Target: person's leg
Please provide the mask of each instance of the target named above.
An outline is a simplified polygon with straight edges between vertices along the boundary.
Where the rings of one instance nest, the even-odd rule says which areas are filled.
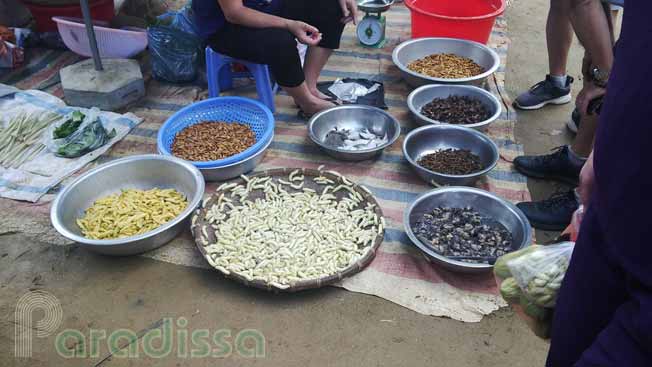
[[[621,270],[611,263],[607,254],[605,240],[595,212],[590,207],[583,219],[580,232],[569,267],[566,274],[556,303],[551,338],[551,345],[546,366],[551,367],[567,367],[574,366],[584,352],[610,321],[617,307],[624,302],[626,295],[626,281]]]
[[[303,21],[317,28],[322,34],[322,39],[319,46],[309,47],[304,66],[304,73],[306,82],[311,92],[316,96],[320,98],[327,98],[329,97],[318,91],[317,84],[320,74],[334,50],[339,48],[342,34],[345,26],[341,21],[343,17],[342,11],[337,0],[323,0],[310,2],[302,0],[286,0],[283,15],[288,18]]]
[[[546,27],[546,36],[549,64],[549,73],[543,81],[537,83],[527,91],[519,95],[514,101],[514,106],[519,109],[530,110],[538,109],[550,104],[558,105],[572,102],[571,87],[574,78],[567,76],[566,70],[569,51],[573,37],[573,31],[569,16],[570,6],[566,0],[550,0],[550,7]]]
[[[570,48],[572,44],[573,36],[573,31],[568,14],[570,9],[567,1],[563,0],[551,0],[549,12],[546,25],[546,38],[548,51],[549,67],[550,76],[564,78],[563,82],[560,86],[564,86],[567,73],[567,62]]]
[[[209,40],[209,44],[216,51],[235,58],[268,65],[278,84],[294,99],[296,103],[308,116],[325,109],[333,107],[333,103],[319,99],[311,93],[306,84],[294,36],[287,31],[280,29],[256,29],[228,24],[227,26]]]
[[[599,117],[598,115],[589,115],[587,116],[581,116],[581,122],[576,136],[570,147],[571,153],[583,158],[587,158],[593,149],[593,145],[597,129]]]
[[[320,47],[309,47],[306,56],[304,67],[304,73],[307,85],[311,93],[317,97],[323,99],[328,99],[328,96],[320,92],[317,88],[317,84],[320,74],[334,50]]]

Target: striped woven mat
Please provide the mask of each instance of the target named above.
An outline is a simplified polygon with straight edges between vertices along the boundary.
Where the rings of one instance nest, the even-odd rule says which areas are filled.
[[[315,168],[323,164],[368,187],[379,201],[387,218],[386,237],[376,258],[368,268],[339,285],[349,290],[376,295],[424,314],[449,317],[473,323],[504,305],[498,294],[492,275],[462,275],[449,272],[429,263],[416,251],[403,231],[402,212],[412,200],[425,191],[432,189],[415,176],[402,156],[401,146],[405,133],[418,126],[411,119],[405,100],[411,89],[402,81],[398,70],[391,62],[391,52],[396,45],[410,37],[410,12],[401,4],[393,7],[387,14],[388,45],[381,50],[363,48],[357,43],[352,26],[347,27],[340,49],[332,57],[322,75],[324,80],[347,77],[384,81],[389,112],[400,121],[402,128],[401,138],[376,161],[349,163],[336,161],[323,154],[308,138],[305,122],[297,118],[295,105],[287,95],[279,94],[276,100],[277,106],[275,140],[259,170],[283,167]],[[143,59],[143,70],[146,79],[147,96],[128,110],[145,120],[92,166],[116,158],[143,153],[156,153],[156,131],[168,117],[183,106],[206,97],[206,84],[199,81],[189,85],[170,85],[151,80],[148,62]],[[504,70],[509,42],[504,19],[499,17],[489,42],[502,58],[502,67],[488,82],[488,89],[502,99],[504,106],[503,116],[486,131],[500,148],[501,159],[498,165],[478,186],[513,202],[530,200],[525,178],[513,170],[509,162],[524,151],[514,140],[515,115],[504,89]],[[28,52],[29,62],[25,67],[0,76],[0,83],[10,84],[23,89],[39,89],[61,97],[63,93],[58,78],[58,69],[81,60],[70,52],[37,50]],[[47,214],[55,189],[38,204],[29,204],[0,199],[0,210],[13,214],[0,220],[0,231],[19,231],[53,243],[65,243],[50,227]],[[188,232],[161,249],[144,255],[155,259],[186,266],[207,267]],[[256,89],[249,83],[231,92],[238,95],[252,96]],[[208,185],[208,194],[216,185]],[[223,281],[216,272],[216,281]]]

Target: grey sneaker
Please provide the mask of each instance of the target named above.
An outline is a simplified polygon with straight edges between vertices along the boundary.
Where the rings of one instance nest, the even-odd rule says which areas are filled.
[[[514,106],[517,108],[527,110],[532,110],[541,108],[548,104],[552,104],[559,105],[569,103],[572,99],[570,87],[574,80],[572,77],[568,76],[565,87],[563,89],[556,86],[549,75],[547,75],[545,80],[538,83],[533,86],[526,92],[518,96],[514,102]]]
[[[576,107],[572,112],[570,120],[568,121],[566,125],[569,130],[575,134],[577,134],[578,131],[580,127],[581,120],[581,116]]]

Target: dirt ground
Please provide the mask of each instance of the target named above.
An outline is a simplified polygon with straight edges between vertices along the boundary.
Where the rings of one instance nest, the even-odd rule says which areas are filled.
[[[232,282],[216,279],[215,272],[172,265],[139,257],[115,259],[94,255],[73,246],[59,247],[31,241],[19,234],[0,235],[0,366],[174,366],[197,365],[247,366],[252,365],[281,366],[335,365],[414,366],[543,366],[548,345],[535,337],[510,310],[502,310],[475,324],[466,324],[446,319],[424,316],[381,299],[332,288],[292,295],[277,296],[244,288]],[[541,79],[548,72],[544,27],[547,10],[547,0],[515,0],[507,13],[511,44],[508,61],[507,88],[513,96]],[[14,311],[20,296],[33,289],[43,289],[55,295],[62,306],[62,329],[76,329],[86,338],[86,344],[76,343],[69,337],[59,349],[64,352],[79,351],[93,352],[93,357],[64,359],[57,352],[53,336],[40,338],[37,333],[47,330],[48,325],[38,325],[30,332],[33,347],[31,359],[14,359]],[[138,337],[167,319],[173,320],[172,335],[175,341],[194,340],[191,332],[207,328],[204,342],[210,342],[223,352],[215,356],[190,356],[190,351],[177,348],[188,343],[173,343],[174,349],[164,358],[157,358],[140,347],[137,351],[139,358],[108,357],[107,340],[99,341],[99,349],[93,350],[89,335],[91,329],[105,329],[108,334],[119,329],[133,330]],[[572,107],[568,105],[519,114],[517,137],[528,153],[541,153],[570,140],[564,126]],[[254,329],[264,337],[264,358],[249,358],[248,353],[256,353],[254,338],[245,339],[247,329]],[[541,182],[531,182],[530,187],[535,198],[544,198],[557,187]],[[577,77],[581,56],[576,45],[571,56],[570,74]],[[555,234],[538,233],[539,240],[544,240]],[[207,336],[215,333],[221,337],[213,343]],[[43,318],[36,312],[34,320]],[[160,346],[160,339],[151,345]]]

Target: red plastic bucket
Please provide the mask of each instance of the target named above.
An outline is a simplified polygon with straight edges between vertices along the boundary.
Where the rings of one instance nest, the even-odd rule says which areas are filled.
[[[47,5],[32,3],[27,0],[23,2],[32,14],[35,20],[37,28],[39,32],[53,32],[57,31],[57,25],[51,18],[56,16],[65,17],[82,18],[81,6],[77,0],[76,4],[59,6],[55,5]],[[89,0],[89,6],[92,19],[96,21],[111,21],[114,16],[114,0]]]
[[[496,17],[504,12],[506,5],[505,0],[405,0],[406,6],[410,9],[412,21],[412,38],[429,37],[442,37],[466,39],[486,44],[489,39]]]

